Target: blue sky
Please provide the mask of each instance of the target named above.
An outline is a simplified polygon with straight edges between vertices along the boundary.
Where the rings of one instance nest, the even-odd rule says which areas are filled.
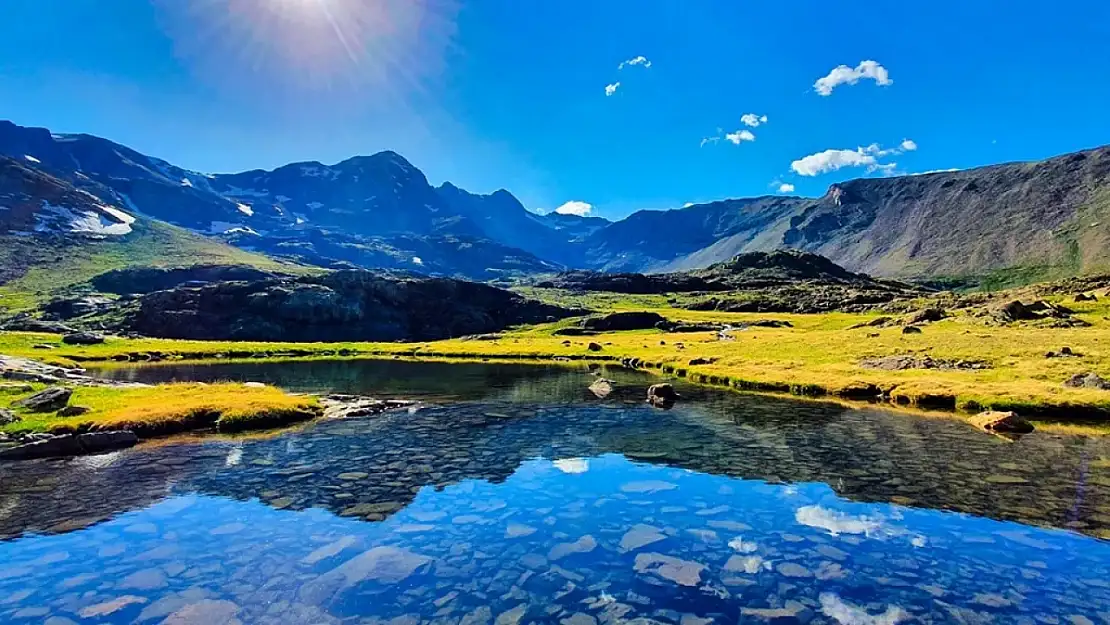
[[[1110,142],[1110,3],[1099,1],[1040,2],[972,0],[888,3],[606,0],[467,0],[129,0],[4,0],[0,13],[0,118],[60,131],[98,134],[199,171],[235,171],[305,160],[328,162],[390,148],[406,156],[436,183],[447,180],[479,193],[507,187],[531,209],[549,209],[573,201],[591,204],[595,214],[614,218],[640,208],[673,208],[692,202],[775,193],[783,183],[800,195],[820,195],[832,182],[860,176],[908,173],[1038,158]],[[841,64],[867,75],[824,96],[813,85]],[[768,119],[756,128],[741,122],[748,112]],[[620,69],[619,64],[640,55],[651,61]],[[880,76],[862,61],[876,61],[887,73]],[[830,163],[855,163],[830,172]],[[606,85],[621,84],[607,97]]]

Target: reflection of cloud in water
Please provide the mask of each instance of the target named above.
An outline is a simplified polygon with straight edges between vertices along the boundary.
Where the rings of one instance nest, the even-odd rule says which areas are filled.
[[[739,553],[755,553],[758,549],[758,545],[753,542],[745,542],[742,537],[738,536],[730,541],[729,541],[728,546],[735,551]]]
[[[795,517],[797,522],[803,525],[826,530],[833,535],[846,534],[862,534],[870,536],[883,528],[880,520],[863,516],[853,516],[816,505],[801,507],[796,512]]]
[[[883,613],[876,615],[871,614],[861,607],[853,605],[844,601],[837,595],[833,593],[822,593],[819,598],[823,614],[835,620],[843,625],[894,625],[910,617],[900,606],[889,606]]]
[[[560,459],[553,461],[554,466],[561,471],[568,474],[580,474],[589,471],[589,461],[584,458],[568,458],[566,459]]]
[[[225,461],[225,467],[231,467],[238,466],[242,460],[243,451],[241,447],[234,447],[229,452]]]
[[[103,454],[87,456],[78,456],[72,460],[73,465],[88,470],[96,470],[105,468],[113,464],[122,457],[122,452],[116,451]]]

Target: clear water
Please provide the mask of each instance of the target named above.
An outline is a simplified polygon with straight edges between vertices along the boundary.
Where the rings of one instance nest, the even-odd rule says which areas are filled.
[[[879,625],[900,622],[1110,623],[1110,543],[1096,538],[1110,527],[1110,445],[1102,439],[1035,434],[1014,443],[978,433],[959,422],[683,387],[685,398],[673,411],[654,410],[640,403],[648,378],[631,373],[605,373],[618,379],[618,392],[601,401],[584,390],[592,378],[584,371],[522,367],[351,362],[117,370],[116,376],[267,380],[302,389],[332,388],[435,399],[428,407],[370,418],[317,423],[291,431],[234,439],[180,439],[102,456],[0,466],[0,623],[499,623],[670,623],[799,622]]]

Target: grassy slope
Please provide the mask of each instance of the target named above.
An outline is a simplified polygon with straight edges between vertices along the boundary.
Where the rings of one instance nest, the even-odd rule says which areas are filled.
[[[215,425],[222,430],[238,430],[313,418],[317,404],[314,398],[292,395],[273,387],[257,387],[234,383],[214,384],[167,384],[144,388],[76,387],[69,404],[90,407],[91,411],[83,415],[72,417],[59,417],[53,413],[30,413],[10,405],[31,393],[0,394],[0,406],[10,406],[22,417],[21,421],[2,427],[1,431],[52,431],[132,429],[141,434],[165,433]]]
[[[78,244],[49,243],[39,239],[0,235],[0,261],[7,279],[0,287],[0,308],[19,310],[30,308],[67,288],[108,270],[136,266],[185,266],[200,263],[243,264],[265,269],[297,273],[307,271],[304,267],[284,264],[267,257],[240,249],[162,222],[136,221],[133,233],[117,239],[88,240]]]
[[[970,317],[958,317],[926,326],[922,335],[903,335],[899,328],[846,329],[869,316],[840,313],[817,315],[757,314],[688,311],[662,307],[655,296],[619,298],[605,295],[586,299],[595,305],[607,299],[606,308],[656,310],[674,320],[739,322],[771,318],[791,321],[793,328],[753,328],[735,333],[735,341],[719,341],[713,333],[667,334],[653,330],[584,337],[553,336],[554,329],[573,324],[573,320],[515,330],[494,341],[452,340],[424,343],[358,343],[334,344],[236,343],[116,338],[102,345],[87,347],[61,346],[52,351],[34,350],[32,344],[44,341],[57,343],[57,336],[12,333],[0,334],[0,353],[61,360],[144,359],[149,352],[185,358],[355,354],[455,358],[503,358],[548,360],[557,357],[615,360],[634,357],[668,372],[697,381],[745,389],[792,392],[799,394],[842,394],[864,383],[891,390],[892,396],[905,403],[927,407],[955,403],[963,409],[1004,408],[1063,419],[1110,415],[1110,391],[1064,388],[1061,383],[1072,374],[1091,371],[1110,378],[1110,302],[1069,304],[1092,328],[1050,329],[1023,326],[989,327]],[[980,371],[907,370],[883,371],[860,368],[858,362],[864,358],[914,352],[940,359],[986,360],[993,368]],[[1067,345],[1083,357],[1046,359],[1044,353]],[[717,358],[713,364],[689,365],[693,358]],[[587,350],[588,342],[603,344],[600,353]],[[569,296],[555,294],[553,299],[567,300]]]

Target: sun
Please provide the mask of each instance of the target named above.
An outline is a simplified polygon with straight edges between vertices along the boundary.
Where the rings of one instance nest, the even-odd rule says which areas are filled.
[[[438,70],[438,61],[453,37],[456,0],[189,0],[159,0],[172,36],[183,57],[211,72],[250,74],[304,85],[381,84],[394,80],[411,80],[430,70]]]

